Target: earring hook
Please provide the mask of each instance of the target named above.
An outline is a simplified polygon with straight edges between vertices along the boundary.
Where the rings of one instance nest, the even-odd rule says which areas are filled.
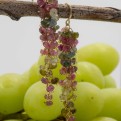
[[[69,16],[67,20],[66,21],[66,27],[67,25],[70,29],[70,20],[72,17],[72,9],[71,5],[70,5],[66,3],[65,2],[65,6],[66,4],[69,9]]]

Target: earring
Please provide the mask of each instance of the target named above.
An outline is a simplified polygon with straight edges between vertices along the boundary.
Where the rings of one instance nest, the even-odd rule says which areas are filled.
[[[70,27],[70,20],[72,16],[72,9],[70,5],[66,4],[69,7],[70,13],[69,17],[66,21],[66,26],[61,30],[59,38],[60,43],[58,47],[59,51],[60,49],[59,59],[60,57],[60,62],[62,66],[62,68],[60,70],[60,74],[65,75],[65,79],[64,80],[60,80],[59,83],[62,87],[62,93],[60,97],[61,101],[63,101],[64,107],[61,112],[62,116],[64,116],[65,117],[67,121],[75,121],[75,117],[74,114],[76,111],[76,109],[74,107],[74,102],[73,102],[76,98],[76,94],[75,96],[74,92],[76,89],[77,81],[75,81],[76,74],[77,68],[75,65],[76,64],[76,60],[75,55],[77,51],[76,45],[78,44],[78,40],[76,39],[80,36],[79,35],[77,32],[73,32],[73,31]]]
[[[52,93],[54,89],[53,83],[54,84],[55,84],[60,80],[57,78],[53,77],[53,72],[51,71],[57,67],[58,59],[58,51],[57,46],[58,48],[58,44],[57,40],[59,36],[57,32],[56,32],[59,28],[58,24],[57,26],[58,16],[57,11],[58,5],[58,1],[56,0],[38,0],[37,2],[39,6],[39,10],[41,11],[39,14],[41,18],[41,25],[39,29],[40,34],[41,32],[40,38],[44,47],[44,49],[41,49],[40,53],[42,54],[40,55],[45,55],[45,59],[44,60],[45,64],[44,65],[40,65],[40,73],[43,77],[41,78],[41,82],[45,84],[46,85],[46,89],[47,93],[44,97],[46,101],[45,100],[45,104],[49,106],[53,104],[52,99]]]

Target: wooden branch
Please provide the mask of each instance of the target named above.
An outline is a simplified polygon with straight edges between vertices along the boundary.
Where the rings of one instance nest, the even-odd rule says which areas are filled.
[[[94,7],[88,6],[76,5],[72,5],[72,14],[73,12],[72,18],[75,19],[92,20],[100,21],[115,22],[121,23],[121,10],[115,9],[117,8],[107,7]],[[38,11],[38,5],[35,3],[24,1],[8,0],[0,0],[0,15],[5,15],[9,16],[12,20],[18,20],[22,17],[27,16],[39,16]],[[67,6],[65,5],[60,4],[59,7],[59,17],[62,18],[67,18],[69,15],[69,11]]]

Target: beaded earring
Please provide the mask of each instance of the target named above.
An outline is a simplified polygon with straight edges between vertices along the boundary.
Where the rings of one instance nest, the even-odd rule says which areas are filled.
[[[61,112],[62,114],[66,119],[66,121],[75,121],[75,117],[74,114],[76,111],[76,109],[74,107],[74,102],[73,102],[76,98],[76,94],[75,96],[74,92],[76,89],[77,81],[75,81],[76,74],[75,76],[77,69],[76,65],[75,67],[76,61],[75,55],[77,51],[76,45],[78,44],[78,40],[76,39],[80,36],[79,35],[77,32],[73,32],[73,31],[70,27],[70,20],[72,16],[72,9],[70,5],[66,4],[69,7],[70,11],[70,15],[66,22],[66,26],[61,30],[59,38],[60,43],[58,47],[59,51],[60,49],[59,59],[60,57],[60,62],[62,66],[61,70],[60,68],[60,73],[61,75],[65,75],[65,79],[64,80],[60,80],[59,83],[62,87],[62,93],[60,97],[61,101],[63,101],[64,107]]]
[[[58,51],[57,46],[58,48],[58,44],[57,40],[59,36],[57,32],[55,32],[59,29],[59,25],[58,27],[57,22],[59,18],[57,12],[58,5],[58,1],[56,0],[37,0],[37,4],[39,5],[39,8],[41,12],[39,13],[41,20],[41,25],[39,29],[40,34],[41,32],[40,38],[44,47],[45,48],[40,50],[41,55],[45,55],[45,60],[44,58],[45,65],[40,65],[40,73],[43,77],[41,78],[41,82],[45,84],[46,84],[46,89],[47,93],[44,97],[46,101],[45,102],[46,105],[51,106],[53,104],[52,99],[52,93],[54,89],[54,88],[53,84],[57,83],[59,80],[58,78],[54,77],[53,76],[53,72],[51,71],[57,67],[58,59]]]

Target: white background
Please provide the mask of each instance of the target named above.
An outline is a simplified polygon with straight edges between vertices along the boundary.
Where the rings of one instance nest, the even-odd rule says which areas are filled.
[[[22,73],[30,68],[31,64],[32,65],[38,60],[40,48],[42,47],[41,43],[39,39],[39,33],[38,28],[39,30],[40,19],[37,17],[26,17],[22,18],[18,21],[14,21],[9,18],[10,17],[2,16],[1,14],[0,19],[0,75],[6,73],[16,72],[17,73]],[[71,26],[74,30],[79,32],[80,34],[79,43],[78,48],[79,48],[85,45],[96,42],[102,42],[107,43],[111,45],[115,48],[117,49],[121,57],[121,24],[117,23],[103,22],[90,21],[82,20],[71,20]],[[87,5],[105,7],[113,7],[121,9],[121,1],[119,0],[59,0],[59,3],[65,3],[81,5]],[[119,85],[120,85],[121,77],[120,79],[121,71],[121,64],[119,64],[115,71],[111,74],[116,80],[118,84]],[[61,27],[63,27],[65,23],[65,19],[60,19],[58,23]]]

